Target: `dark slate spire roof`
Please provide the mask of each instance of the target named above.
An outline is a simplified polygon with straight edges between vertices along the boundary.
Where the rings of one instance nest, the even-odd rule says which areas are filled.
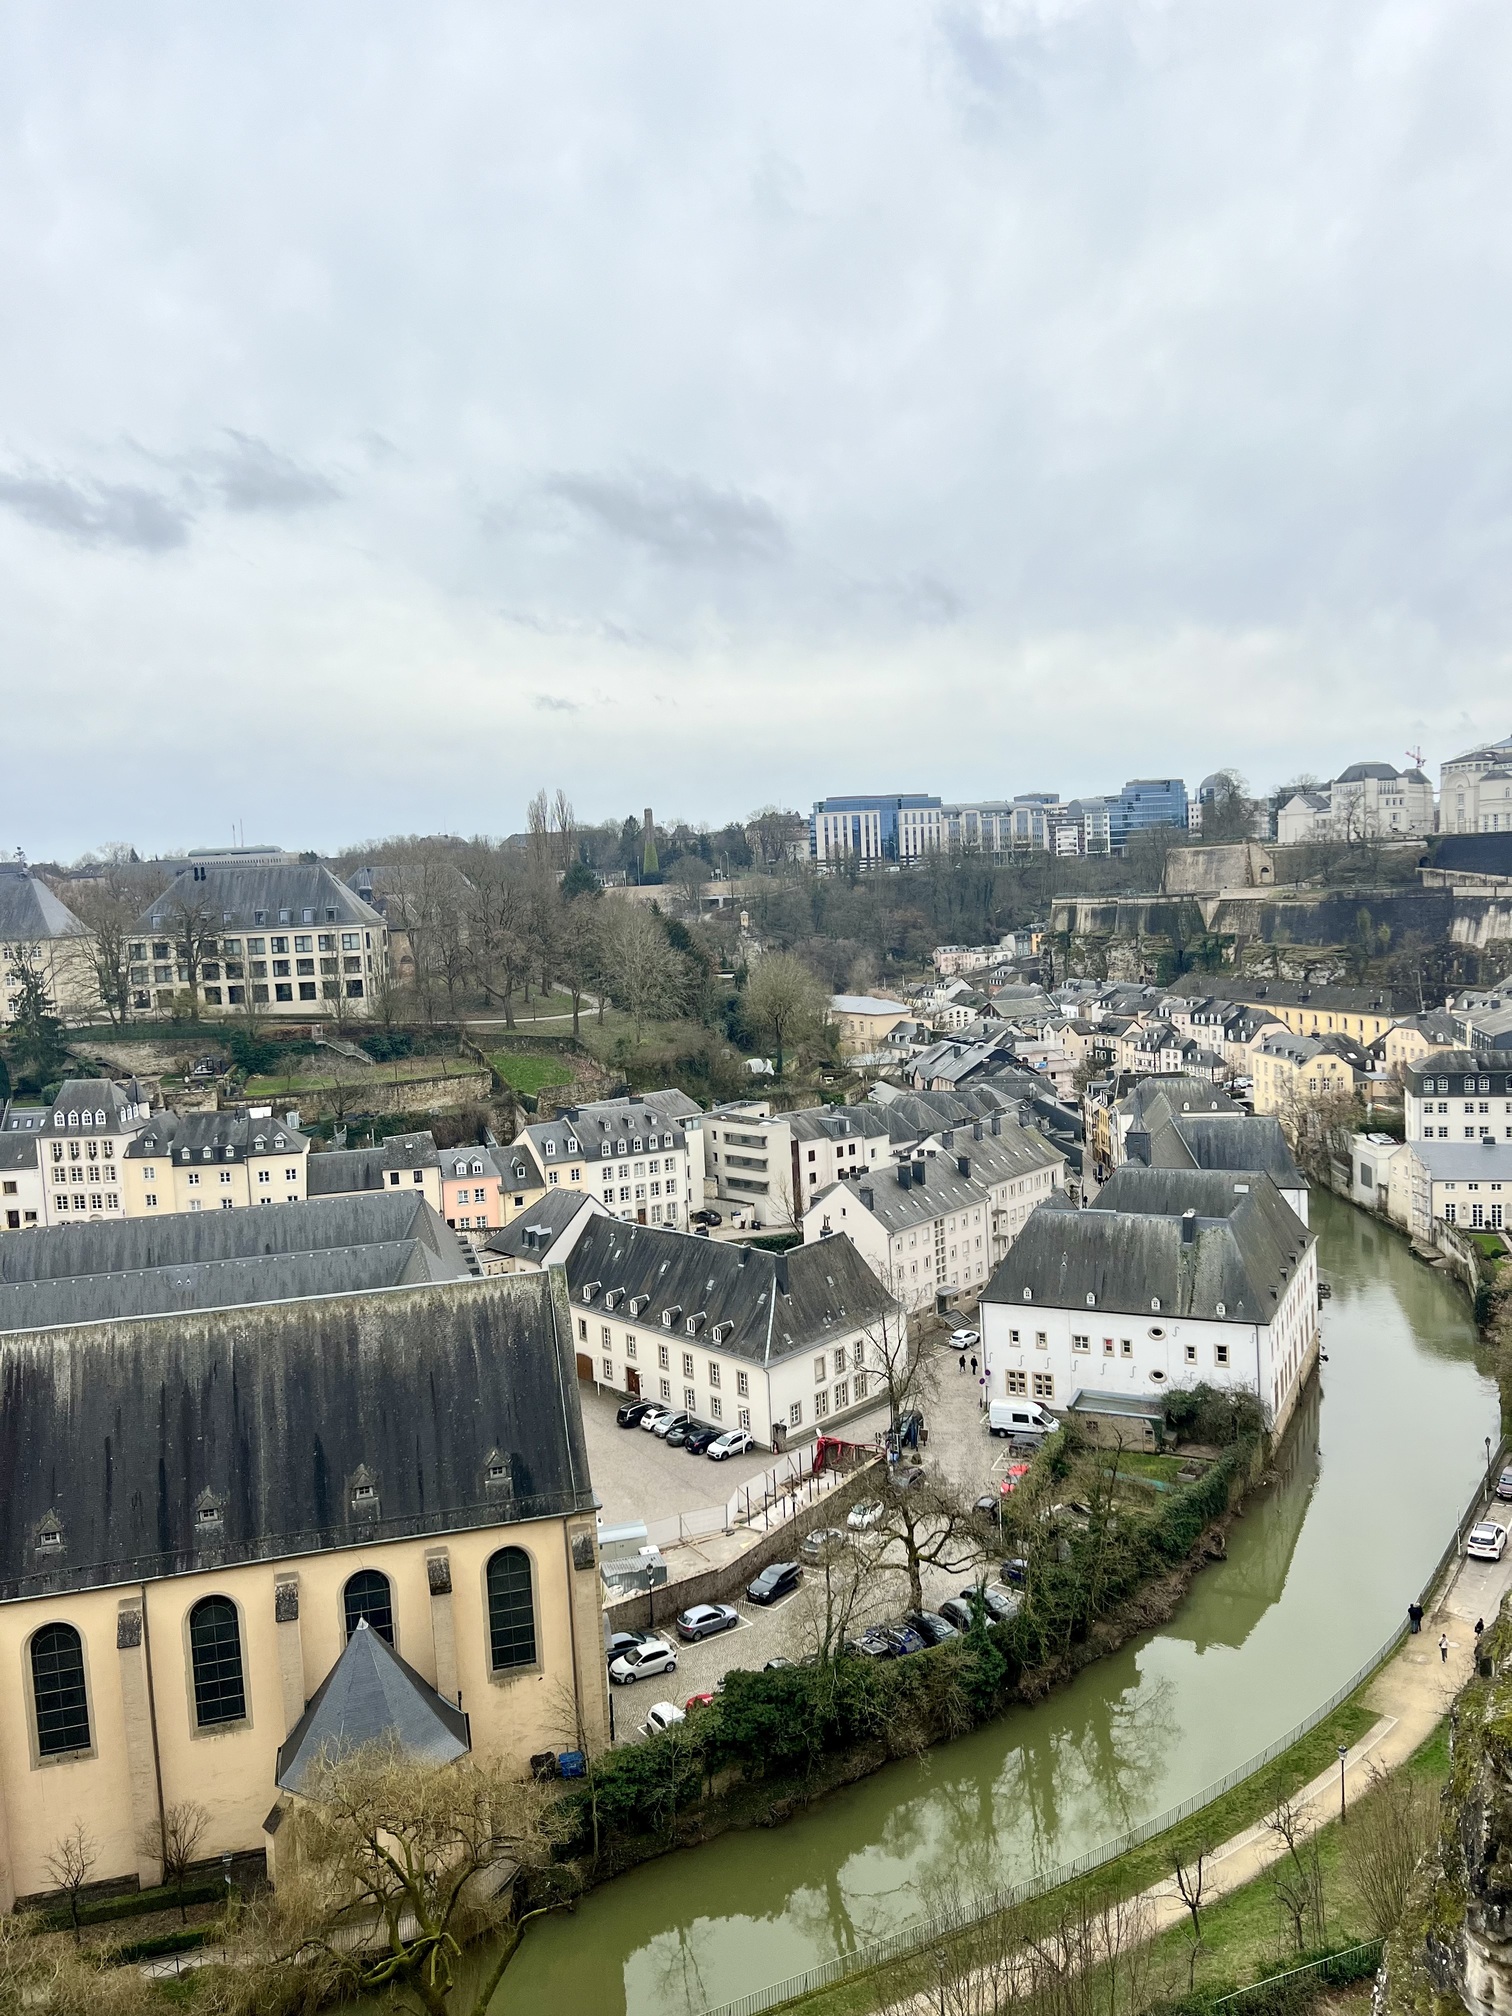
[[[437,1764],[451,1763],[471,1749],[466,1715],[431,1688],[363,1618],[278,1754],[276,1781],[281,1790],[299,1793],[312,1766],[323,1758],[333,1761],[365,1745],[392,1740],[410,1757]]]
[[[556,1271],[0,1336],[0,1600],[120,1584],[241,1563],[590,1512],[594,1502],[582,1432],[568,1310]]]

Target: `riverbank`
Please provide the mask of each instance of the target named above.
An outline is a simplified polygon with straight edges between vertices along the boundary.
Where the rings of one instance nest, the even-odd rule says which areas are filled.
[[[1275,1482],[1255,1490],[1228,1532],[1228,1557],[1196,1574],[1171,1620],[1091,1664],[1033,1706],[1020,1705],[925,1755],[907,1757],[814,1803],[781,1828],[741,1827],[687,1855],[662,1855],[584,1897],[576,1910],[535,1924],[505,1978],[494,2016],[581,2006],[613,2016],[690,2016],[889,1936],[919,1917],[926,1899],[952,1880],[974,1894],[1071,1862],[1225,1781],[1368,1667],[1433,1569],[1485,1464],[1484,1436],[1498,1433],[1497,1400],[1461,1297],[1357,1213],[1319,1194],[1314,1218],[1334,1295],[1322,1311],[1327,1362],[1277,1463]]]
[[[902,1660],[882,1662],[852,1657],[767,1671],[728,1673],[723,1693],[685,1724],[596,1760],[570,1795],[578,1856],[543,1889],[541,1901],[580,1897],[626,1871],[681,1849],[705,1846],[735,1829],[780,1826],[836,1792],[905,1757],[920,1755],[989,1722],[1015,1705],[1041,1701],[1092,1664],[1170,1620],[1181,1606],[1200,1567],[1226,1554],[1226,1531],[1269,1459],[1265,1438],[1247,1433],[1192,1482],[1162,1495],[1147,1491],[1148,1511],[1106,1498],[1094,1515],[1067,1525],[1055,1523],[1028,1568],[1025,1601],[1018,1615],[1002,1625],[982,1620],[966,1637]],[[1067,1489],[1065,1458],[1050,1456],[1049,1496]]]
[[[1448,1775],[1447,1717],[1476,1670],[1477,1622],[1496,1621],[1512,1580],[1512,1554],[1498,1564],[1459,1559],[1430,1598],[1422,1632],[1410,1636],[1345,1703],[1271,1764],[1172,1827],[1036,1903],[1053,1917],[1069,1898],[1104,1915],[1125,1904],[1153,1958],[1190,1946],[1191,1913],[1172,1871],[1201,1869],[1202,1983],[1216,1994],[1278,1959],[1278,1896],[1269,1874],[1286,1861],[1310,1869],[1312,1930],[1336,1945],[1383,1935],[1389,1927],[1329,1927],[1328,1904],[1343,1901],[1353,1881],[1341,1858],[1340,1815],[1360,1808],[1391,1774],[1405,1770],[1442,1781]],[[992,1924],[985,1922],[829,1988],[764,2007],[823,2016],[914,2016],[945,1980],[959,1987],[995,1943]],[[1019,1931],[1011,1911],[1001,1915],[998,1941]],[[1158,2002],[1173,1986],[1165,1979],[1143,2007]],[[1319,1859],[1307,1863],[1301,1852],[1316,1840]],[[1284,1806],[1288,1828],[1275,1824]]]

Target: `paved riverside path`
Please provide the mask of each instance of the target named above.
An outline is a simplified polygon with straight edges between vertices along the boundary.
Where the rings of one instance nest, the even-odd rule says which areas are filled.
[[[1409,1636],[1363,1691],[1364,1704],[1376,1712],[1377,1720],[1344,1759],[1345,1792],[1351,1803],[1369,1789],[1371,1772],[1398,1769],[1426,1742],[1474,1671],[1475,1621],[1481,1617],[1489,1630],[1512,1580],[1512,1546],[1499,1564],[1462,1558],[1446,1576],[1418,1634]],[[1203,1909],[1260,1876],[1288,1852],[1284,1841],[1261,1820],[1212,1850],[1203,1861]],[[1291,1796],[1303,1839],[1339,1816],[1340,1771],[1338,1760]],[[1173,1874],[1141,1894],[1143,1938],[1151,1939],[1190,1919]],[[894,2016],[933,2016],[938,2004],[932,1990],[888,2006]],[[1439,1635],[1449,1640],[1448,1662],[1440,1660]],[[1486,1517],[1499,1518],[1508,1510],[1493,1503]]]

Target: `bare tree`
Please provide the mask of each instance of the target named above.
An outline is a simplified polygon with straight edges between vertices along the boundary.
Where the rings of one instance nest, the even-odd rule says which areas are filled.
[[[507,1028],[515,1028],[515,996],[536,965],[530,892],[521,876],[498,850],[490,850],[471,863],[474,894],[468,922],[468,936],[473,976],[488,999],[503,1006]]]
[[[108,850],[98,875],[71,883],[58,893],[88,929],[89,936],[81,942],[78,957],[87,971],[89,985],[107,1018],[115,1027],[124,1027],[130,1014],[130,945],[133,938],[145,936],[137,931],[137,920],[153,894],[153,879],[123,846]]]
[[[557,966],[559,976],[572,1001],[572,1031],[574,1038],[579,1038],[581,1005],[585,991],[596,986],[602,989],[603,937],[602,898],[583,894],[568,904],[562,916],[558,935]]]
[[[1369,1791],[1351,1807],[1349,1827],[1343,1832],[1345,1860],[1373,1936],[1388,1939],[1402,1920],[1415,1873],[1437,1839],[1439,1820],[1434,1789],[1404,1771],[1386,1773],[1371,1765]]]
[[[1296,1952],[1303,1953],[1310,1944],[1321,1944],[1326,1934],[1326,1903],[1316,1842],[1307,1840],[1303,1812],[1290,1797],[1279,1793],[1265,1824],[1268,1830],[1285,1844],[1287,1854],[1271,1874],[1275,1899],[1291,1930]]]
[[[827,1004],[826,992],[814,974],[791,953],[769,953],[755,965],[747,982],[743,1003],[746,1016],[758,1031],[773,1041],[777,1076],[782,1076],[785,1050],[812,1033],[821,1025]]]
[[[161,1820],[145,1823],[138,1838],[139,1852],[158,1858],[162,1866],[164,1883],[173,1885],[183,1921],[187,1921],[187,1909],[183,1895],[186,1879],[210,1818],[208,1810],[197,1801],[177,1802],[162,1813]]]
[[[881,1621],[893,1606],[891,1591],[897,1576],[883,1565],[885,1535],[847,1532],[824,1548],[821,1560],[807,1571],[787,1612],[787,1643],[798,1656],[826,1664],[839,1656],[854,1633],[871,1623]]]
[[[1193,1990],[1197,1958],[1202,1950],[1200,1912],[1204,1892],[1206,1848],[1199,1846],[1194,1860],[1184,1861],[1179,1852],[1175,1855],[1173,1871],[1179,1894],[1191,1917],[1193,1940],[1189,1955],[1188,1992]]]
[[[659,920],[637,903],[613,902],[603,917],[603,944],[605,972],[616,998],[632,1016],[638,1042],[648,1021],[669,1018],[682,1010],[686,995],[683,964],[672,948]]]
[[[205,965],[218,957],[222,925],[219,913],[214,910],[202,885],[191,881],[179,889],[164,911],[164,927],[171,936],[180,987],[187,986],[189,1016],[197,1021],[200,1011],[200,985]]]
[[[97,1846],[82,1818],[76,1818],[70,1828],[54,1845],[44,1858],[44,1864],[58,1889],[66,1899],[74,1940],[77,1945],[80,1936],[79,1899],[97,1859]]]
[[[286,1818],[294,1851],[272,1897],[250,1908],[223,1987],[247,2014],[271,2006],[314,2006],[327,1995],[399,1993],[427,2016],[484,2016],[531,1914],[520,1908],[525,1873],[546,1863],[567,1825],[549,1789],[469,1758],[446,1768],[417,1762],[393,1743],[376,1745],[312,1766],[299,1801]],[[464,1945],[487,1933],[492,1943],[477,1967],[460,1965]]]

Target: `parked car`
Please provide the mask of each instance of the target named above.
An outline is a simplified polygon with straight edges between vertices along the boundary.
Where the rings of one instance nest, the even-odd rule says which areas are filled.
[[[628,1428],[640,1426],[648,1413],[657,1412],[657,1403],[645,1400],[632,1400],[620,1405],[616,1412],[616,1420],[619,1427]]]
[[[692,1713],[698,1709],[711,1705],[715,1695],[714,1690],[704,1690],[689,1696],[684,1704],[685,1712]]]
[[[747,1600],[760,1605],[770,1605],[797,1588],[802,1576],[802,1567],[795,1561],[770,1563],[747,1588]]]
[[[765,1662],[762,1671],[770,1671],[790,1668],[794,1665],[794,1661],[779,1655]]]
[[[1012,1437],[1017,1440],[1033,1441],[1058,1431],[1060,1424],[1052,1414],[1036,1402],[1020,1399],[990,1401],[988,1412],[989,1431],[993,1436]]]
[[[674,1425],[664,1437],[668,1447],[685,1447],[690,1436],[700,1431],[706,1425],[694,1419],[689,1419],[680,1425]]]
[[[951,1332],[950,1343],[958,1351],[968,1350],[980,1343],[980,1332],[974,1328],[964,1327]]]
[[[699,1425],[684,1436],[682,1445],[689,1454],[702,1455],[706,1453],[713,1442],[719,1437],[720,1431],[707,1425]],[[669,1446],[672,1438],[669,1437]]]
[[[1011,1557],[1001,1562],[999,1573],[1001,1581],[1011,1587],[1022,1589],[1027,1586],[1028,1562],[1025,1557]]]
[[[658,1634],[645,1631],[616,1631],[610,1636],[606,1650],[607,1661],[611,1666],[615,1659],[625,1653],[654,1639]]]
[[[671,1702],[661,1702],[653,1705],[642,1728],[648,1736],[660,1733],[686,1720],[686,1712]]]
[[[884,1508],[879,1501],[870,1500],[857,1503],[851,1510],[847,1519],[847,1526],[853,1531],[863,1531],[875,1526],[883,1518]]]
[[[913,1611],[908,1614],[906,1621],[929,1645],[941,1644],[959,1635],[957,1627],[939,1613],[930,1611]]]
[[[739,1613],[733,1606],[726,1604],[697,1604],[680,1614],[675,1621],[679,1637],[685,1642],[696,1642],[705,1637],[736,1628],[740,1622]]]
[[[690,1215],[690,1223],[695,1225],[712,1227],[722,1225],[723,1221],[722,1213],[713,1209],[703,1209]]]
[[[909,1624],[883,1624],[869,1627],[849,1648],[866,1657],[881,1658],[898,1658],[926,1649],[928,1640]]]
[[[899,1448],[918,1448],[927,1442],[927,1432],[924,1414],[917,1410],[909,1410],[901,1414],[896,1422],[894,1430]]]
[[[971,1630],[974,1619],[971,1605],[964,1597],[954,1596],[940,1603],[939,1615],[959,1633],[965,1633]]]
[[[695,1417],[683,1410],[661,1414],[651,1425],[651,1432],[660,1439],[666,1440],[676,1430],[696,1425]]]
[[[1491,1521],[1482,1521],[1472,1528],[1468,1537],[1465,1552],[1471,1558],[1499,1561],[1506,1548],[1508,1536],[1507,1529]]]
[[[671,1643],[658,1635],[650,1637],[616,1657],[609,1665],[609,1679],[619,1685],[633,1684],[644,1678],[664,1673],[676,1672],[677,1654]]]
[[[1502,1470],[1496,1488],[1496,1496],[1501,1500],[1512,1500],[1512,1468]]]
[[[807,1565],[817,1565],[830,1558],[847,1543],[847,1535],[843,1529],[824,1527],[810,1532],[800,1544],[799,1553],[801,1561]]]
[[[1017,1594],[990,1584],[982,1583],[965,1586],[960,1592],[962,1599],[969,1602],[974,1595],[978,1595],[986,1607],[992,1622],[1006,1622],[1017,1614],[1021,1601]]]
[[[739,1429],[725,1432],[710,1443],[707,1453],[710,1460],[721,1461],[729,1457],[746,1453],[754,1446],[754,1440],[748,1431]]]
[[[639,1425],[644,1432],[653,1432],[658,1422],[670,1416],[673,1411],[663,1403],[656,1403],[642,1417]]]
[[[987,1518],[1000,1521],[1002,1509],[1002,1492],[984,1492],[975,1499],[973,1506],[974,1513]]]

